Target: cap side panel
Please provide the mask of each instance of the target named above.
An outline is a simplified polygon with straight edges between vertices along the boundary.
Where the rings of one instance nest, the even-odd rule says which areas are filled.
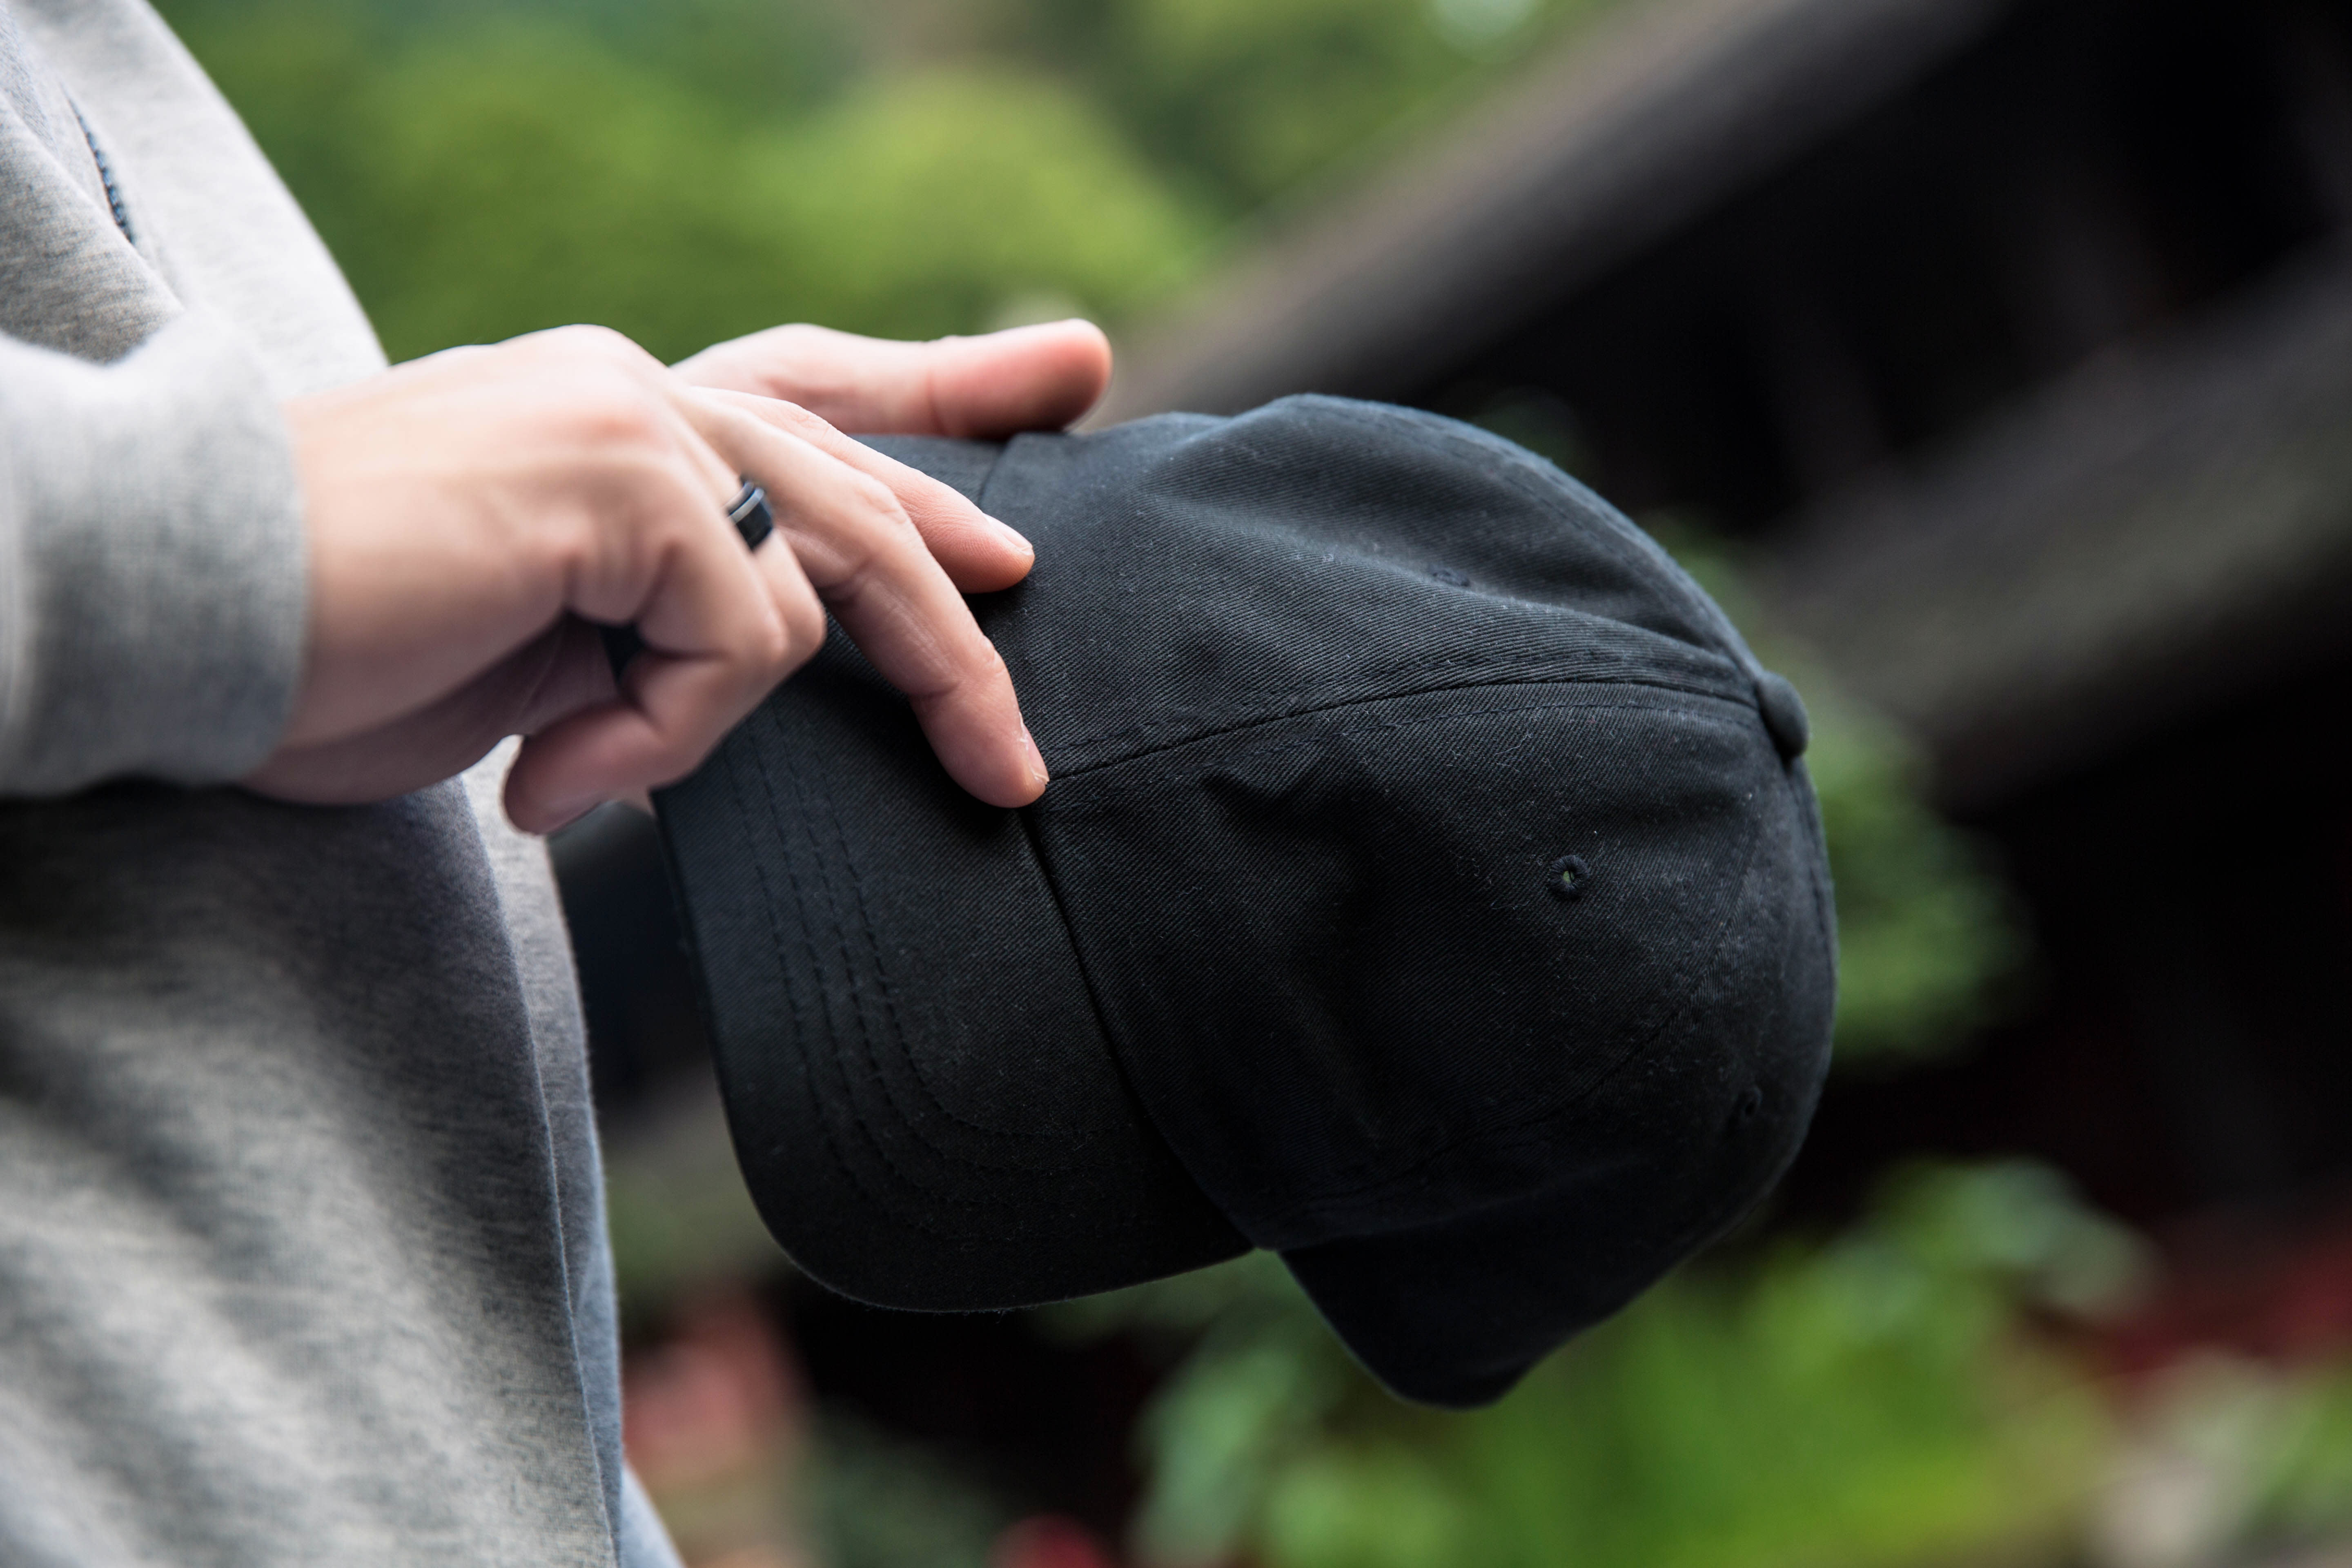
[[[1157,1124],[1201,1184],[1260,1246],[1303,1246],[1345,1228],[1356,1194],[1375,1194],[1397,1227],[1455,1206],[1484,1180],[1504,1184],[1525,1175],[1507,1132],[1562,1114],[1659,1035],[1720,942],[1756,846],[1746,821],[1755,752],[1772,753],[1751,709],[1641,689],[1522,689],[1507,702],[1486,691],[1407,699],[1193,744],[1063,784],[1036,812],[1046,871],[1061,892],[1121,1058]],[[1592,889],[1571,905],[1547,891],[1545,868],[1571,848],[1591,860]],[[1456,1149],[1475,1153],[1434,1180],[1441,1157]],[[1139,885],[1151,889],[1148,920],[1130,910]]]
[[[1702,956],[1696,951],[1672,1013],[1659,1016],[1597,1079],[1555,1110],[1520,1121],[1500,1122],[1469,1142],[1444,1147],[1380,1183],[1305,1202],[1282,1223],[1309,1234],[1362,1237],[1412,1228],[1412,1189],[1448,1183],[1447,1164],[1467,1152],[1483,1166],[1476,1184],[1496,1189],[1495,1166],[1518,1164],[1528,1180],[1559,1168],[1559,1146],[1572,1126],[1593,1116],[1593,1101],[1608,1101],[1619,1078],[1630,1070],[1656,1070],[1648,1047],[1678,1036],[1708,1035],[1696,1058],[1675,1064],[1673,1071],[1713,1070],[1747,1083],[1757,1080],[1755,1052],[1727,1048],[1763,1040],[1767,1053],[1790,1058],[1759,1075],[1773,1081],[1777,1110],[1767,1121],[1783,1134],[1769,1169],[1745,1189],[1722,1191],[1656,1237],[1661,1257],[1678,1258],[1737,1220],[1779,1177],[1796,1151],[1827,1073],[1829,1019],[1834,994],[1834,942],[1819,876],[1805,878],[1802,893],[1791,899],[1791,873],[1812,857],[1787,852],[1819,822],[1809,790],[1790,770],[1785,823],[1765,801],[1764,821],[1740,868],[1737,900],[1726,910]],[[1778,946],[1771,985],[1755,985],[1757,964],[1738,963],[1741,948],[1758,942],[1759,933]],[[1774,1039],[1770,1018],[1784,1011],[1802,1018],[1788,1040]],[[1621,1127],[1603,1145],[1648,1147],[1629,1144]],[[1720,993],[1747,980],[1748,994],[1728,998]],[[1625,1120],[1629,1106],[1613,1103],[1605,1113]],[[1636,1087],[1632,1099],[1645,1102],[1655,1090]]]
[[[1490,1403],[1565,1338],[1614,1313],[1685,1257],[1738,1222],[1781,1177],[1800,1146],[1827,1073],[1835,959],[1819,901],[1789,887],[1816,825],[1809,787],[1795,768],[1763,800],[1762,848],[1742,889],[1730,942],[1695,984],[1677,1028],[1698,1047],[1629,1061],[1612,1085],[1551,1130],[1560,1151],[1615,1151],[1613,1159],[1558,1158],[1512,1197],[1418,1229],[1370,1231],[1286,1253],[1286,1261],[1358,1357],[1381,1380],[1405,1397],[1454,1408]]]

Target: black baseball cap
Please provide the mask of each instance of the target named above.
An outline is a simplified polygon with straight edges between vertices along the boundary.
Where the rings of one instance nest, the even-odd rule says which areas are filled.
[[[1624,517],[1546,462],[1485,432],[1414,410],[1300,396],[1232,418],[1169,415],[1096,433],[1023,436],[1004,444],[898,437],[873,444],[956,487],[1036,544],[1030,578],[972,606],[1006,661],[1055,783],[1028,808],[995,809],[963,794],[933,759],[908,707],[839,635],[658,805],[740,1163],[768,1226],[803,1270],[845,1295],[894,1308],[1006,1310],[1119,1287],[1274,1248],[1356,1356],[1396,1394],[1448,1407],[1491,1401],[1569,1334],[1611,1314],[1753,1205],[1797,1150],[1826,1071],[1834,984],[1833,910],[1799,702],[1690,579]]]

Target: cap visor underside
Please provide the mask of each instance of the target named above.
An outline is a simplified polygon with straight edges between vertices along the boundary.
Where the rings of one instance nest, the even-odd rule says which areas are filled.
[[[800,1268],[841,1293],[885,1306],[941,1310],[1007,1309],[1118,1288],[1235,1256],[1248,1247],[1178,1165],[1122,1079],[1021,815],[972,800],[940,768],[908,708],[836,632],[824,652],[737,730],[699,772],[658,797],[738,1157],[763,1219]]]

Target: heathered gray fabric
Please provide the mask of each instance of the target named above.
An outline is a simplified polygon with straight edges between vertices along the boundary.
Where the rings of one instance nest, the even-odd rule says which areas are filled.
[[[620,1464],[614,1319],[597,1157],[570,954],[542,847],[509,828],[496,804],[502,756],[451,784],[373,808],[298,809],[217,785],[267,752],[299,679],[304,599],[299,500],[277,400],[378,369],[382,353],[331,260],[223,102],[141,0],[0,0],[0,1563],[16,1565],[676,1564],[675,1554]],[[80,126],[85,118],[118,179],[137,245],[114,222]]]
[[[85,142],[78,113],[55,72],[39,68],[39,59],[5,6],[0,6],[0,93],[19,121],[49,149],[68,175],[102,206],[106,202],[103,179],[93,157],[81,151]]]
[[[116,365],[101,368],[28,345],[0,342],[0,785],[16,795],[57,795],[130,773],[197,783],[234,776],[261,761],[283,726],[301,663],[305,588],[299,499],[279,420],[255,355],[209,313],[179,319]]]

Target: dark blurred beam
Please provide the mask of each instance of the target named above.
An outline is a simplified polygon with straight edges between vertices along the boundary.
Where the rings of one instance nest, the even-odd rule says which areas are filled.
[[[2006,0],[1664,0],[1638,5],[1604,37],[1579,39],[1428,151],[1279,233],[1130,350],[1097,424],[1172,408],[1230,413],[1302,388],[1397,398],[1465,357],[1480,343],[1578,288],[1895,93],[1979,34],[2008,7]]]
[[[2340,6],[2323,5],[2315,0],[2289,0],[2271,11],[2273,40],[2281,79],[2290,101],[2296,132],[2308,164],[2311,184],[2334,228],[2352,231],[2352,44]]]
[[[1911,728],[1932,750],[1948,805],[1977,810],[2352,646],[2352,253],[2329,250],[2170,336],[2096,360],[2017,406],[1915,478],[1895,474],[1815,510],[1770,560],[1767,575],[1779,610],[1859,693]]]

